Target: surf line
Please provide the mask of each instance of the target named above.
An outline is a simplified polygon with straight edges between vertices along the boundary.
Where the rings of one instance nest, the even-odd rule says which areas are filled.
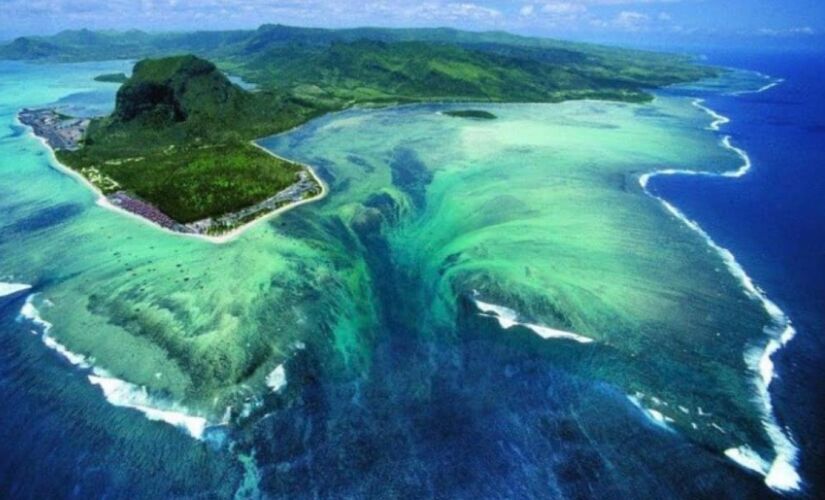
[[[771,325],[764,328],[769,340],[764,346],[747,349],[744,355],[747,366],[755,374],[754,382],[761,405],[763,426],[774,449],[775,457],[771,463],[746,444],[725,450],[724,454],[740,466],[763,475],[767,486],[776,491],[785,492],[799,490],[802,482],[796,468],[799,451],[789,434],[788,430],[781,427],[775,417],[770,391],[770,385],[775,376],[772,356],[795,336],[796,331],[790,319],[749,276],[738,262],[731,251],[717,244],[701,226],[672,204],[648,190],[649,179],[657,176],[680,175],[738,178],[747,174],[752,166],[750,158],[744,150],[733,145],[730,135],[725,135],[721,141],[722,146],[736,153],[743,163],[738,169],[720,173],[679,169],[663,169],[639,175],[639,183],[645,193],[660,202],[667,211],[700,236],[722,259],[729,272],[738,280],[747,296],[761,305],[771,319]],[[695,99],[691,104],[709,114],[713,120],[708,129],[717,132],[723,124],[729,123],[730,119],[708,108],[702,99]],[[755,91],[762,92],[779,84],[780,79]]]
[[[743,90],[730,92],[728,95],[736,96],[741,95],[752,93],[761,93],[771,89],[785,82],[785,78],[779,78],[773,79],[770,76],[760,72],[756,72],[754,73],[766,80],[771,80],[766,84],[755,90]]]
[[[19,313],[18,320],[26,320],[39,328],[39,334],[44,344],[62,357],[71,364],[86,373],[88,382],[100,388],[104,397],[111,405],[135,410],[143,414],[149,420],[162,422],[181,429],[196,440],[203,440],[207,428],[212,426],[206,418],[187,413],[185,409],[159,401],[151,396],[145,388],[114,377],[106,371],[92,365],[92,360],[83,355],[71,351],[49,334],[53,325],[42,318],[34,303],[35,294],[29,294]],[[32,334],[37,335],[38,331],[31,330]]]
[[[521,326],[527,328],[537,335],[545,339],[566,339],[585,344],[593,342],[593,339],[588,337],[571,332],[560,330],[537,324],[518,321],[519,317],[518,313],[514,310],[506,307],[490,303],[484,302],[478,299],[479,293],[473,289],[473,300],[480,313],[480,315],[496,319],[502,329],[509,329],[515,326]]]

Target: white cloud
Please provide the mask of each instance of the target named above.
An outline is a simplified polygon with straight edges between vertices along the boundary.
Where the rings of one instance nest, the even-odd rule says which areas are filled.
[[[624,31],[638,31],[644,28],[649,23],[650,19],[649,15],[634,11],[621,11],[609,24]]]
[[[580,3],[564,2],[552,2],[544,5],[541,7],[542,12],[554,15],[570,15],[585,13],[587,10],[586,6]]]
[[[517,22],[540,27],[545,30],[584,31],[595,29],[604,32],[674,31],[673,17],[667,12],[655,10],[655,4],[670,4],[682,1],[689,2],[701,0],[545,0],[544,4],[532,3],[523,5],[518,12]],[[639,9],[621,8],[635,4],[648,4]]]
[[[482,6],[472,3],[452,3],[446,5],[448,14],[449,13],[456,16],[475,19],[490,18],[497,18],[502,16],[501,12],[499,10]]]
[[[570,33],[606,35],[625,33],[690,33],[698,30],[689,13],[678,11],[680,16],[671,16],[676,2],[698,5],[706,0],[252,0],[0,0],[0,37],[11,37],[20,34],[47,33],[69,28],[175,30],[253,28],[265,23],[336,27],[370,25],[379,26],[449,26],[473,29],[504,29],[563,37]],[[741,36],[757,36],[783,38],[808,37],[824,33],[819,24],[803,25],[793,27],[741,27],[735,33]]]
[[[408,18],[435,22],[468,20],[475,21],[489,21],[501,18],[502,14],[499,10],[483,6],[473,3],[425,3],[406,9],[399,9],[403,17]]]
[[[668,3],[678,3],[684,0],[580,0],[580,3],[583,3],[591,5],[612,6],[617,6],[637,4],[645,4]]]
[[[757,31],[757,34],[765,36],[773,36],[777,37],[790,36],[804,36],[815,35],[816,31],[809,26],[803,26],[799,27],[780,29],[763,28]]]

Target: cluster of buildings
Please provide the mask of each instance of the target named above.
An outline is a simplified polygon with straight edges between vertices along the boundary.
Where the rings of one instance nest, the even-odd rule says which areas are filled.
[[[177,222],[154,206],[139,199],[130,196],[123,191],[119,191],[108,196],[108,200],[114,205],[151,221],[165,228],[180,232],[192,232],[187,227]]]
[[[36,135],[45,139],[53,150],[74,150],[79,147],[91,120],[85,118],[67,118],[53,109],[31,109],[25,108],[18,115],[20,122],[31,127]]]

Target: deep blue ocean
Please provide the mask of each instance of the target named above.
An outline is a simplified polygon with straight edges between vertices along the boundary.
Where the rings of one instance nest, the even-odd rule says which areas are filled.
[[[300,358],[288,368],[305,382],[298,403],[268,419],[242,440],[255,446],[257,468],[226,445],[195,441],[171,426],[147,420],[139,413],[111,406],[85,377],[30,334],[31,325],[17,320],[24,297],[0,302],[0,498],[254,498],[259,495],[284,497],[463,498],[772,498],[763,481],[715,453],[650,423],[614,386],[578,378],[559,368],[549,368],[530,346],[538,343],[534,336],[502,336],[474,312],[462,316],[462,339],[416,345],[400,333],[377,348],[375,372],[393,375],[365,383],[362,398],[380,411],[370,413],[353,403],[352,387],[323,381],[312,369],[312,359]],[[778,419],[788,426],[801,451],[800,468],[809,498],[825,496],[825,381],[820,368],[825,365],[825,202],[825,93],[821,88],[825,54],[730,53],[708,53],[708,63],[759,71],[785,82],[765,92],[730,96],[708,96],[705,105],[732,119],[722,130],[751,157],[753,168],[744,178],[658,176],[649,187],[695,218],[719,244],[731,250],[749,274],[792,319],[799,333],[775,358],[779,378],[771,385]],[[404,376],[417,373],[422,359],[446,367],[432,383],[432,397],[426,407],[404,397],[400,388],[416,386]],[[309,442],[312,453],[299,453]],[[11,127],[9,138],[23,130]]]
[[[707,53],[709,63],[758,71],[785,82],[764,92],[730,96],[711,96],[706,101],[707,106],[732,120],[721,129],[731,135],[734,144],[747,151],[754,166],[746,176],[733,180],[724,178],[677,176],[655,179],[653,186],[657,193],[678,205],[686,214],[700,223],[718,243],[732,251],[748,273],[792,319],[799,333],[793,341],[776,355],[778,377],[772,387],[778,418],[791,429],[801,449],[801,470],[815,496],[825,495],[825,377],[821,374],[825,361],[825,201],[825,90],[822,85],[825,72],[825,53],[801,53],[797,54],[738,51]]]

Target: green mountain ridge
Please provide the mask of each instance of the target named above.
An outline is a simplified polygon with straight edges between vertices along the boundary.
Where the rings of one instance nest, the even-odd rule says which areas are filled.
[[[445,28],[388,29],[380,28],[325,29],[273,25],[263,25],[256,30],[204,31],[186,33],[100,32],[85,30],[65,31],[50,37],[24,37],[0,47],[0,58],[26,60],[75,61],[128,58],[163,57],[187,53],[211,60],[221,68],[265,88],[291,92],[299,97],[324,98],[361,102],[397,100],[472,99],[499,101],[555,101],[574,98],[596,98],[640,101],[650,98],[645,89],[712,76],[716,70],[695,65],[692,60],[684,56],[522,36],[501,32],[471,32]]]

